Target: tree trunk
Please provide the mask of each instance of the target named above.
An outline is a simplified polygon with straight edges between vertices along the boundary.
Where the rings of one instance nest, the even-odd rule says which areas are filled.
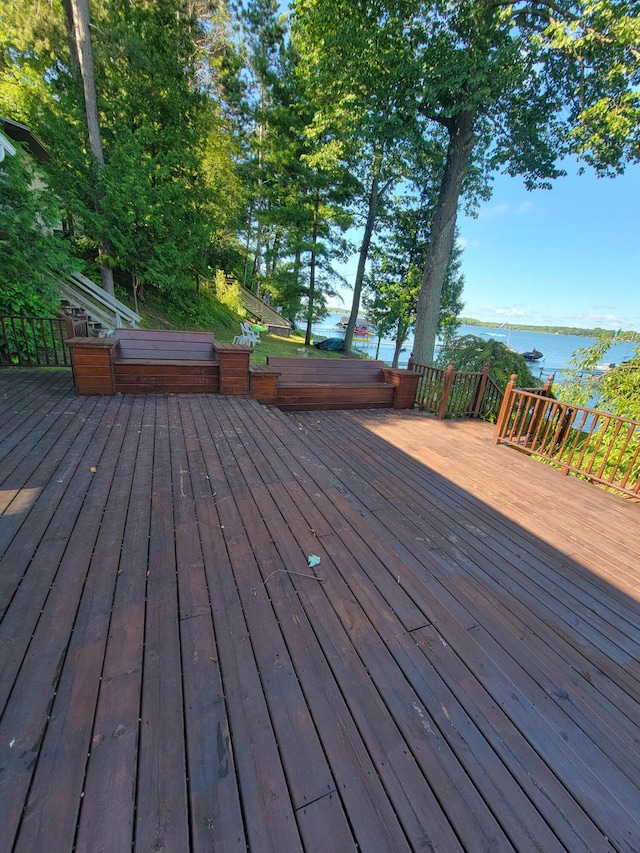
[[[376,152],[374,159],[373,170],[369,200],[367,219],[359,256],[358,265],[354,285],[354,290],[351,311],[344,339],[343,351],[347,352],[351,349],[359,311],[362,288],[368,255],[380,201],[379,190],[379,183],[383,157],[382,152]]]
[[[260,282],[257,276],[260,274],[262,249],[262,228],[258,219],[257,226],[256,244],[251,284],[251,290],[255,282],[255,291],[256,296],[260,297]]]
[[[308,300],[308,305],[307,322],[305,338],[305,345],[310,345],[311,341],[311,328],[313,320],[313,310],[315,294],[316,247],[318,232],[318,224],[320,200],[320,196],[319,189],[316,189],[316,194],[314,204],[312,234],[312,245],[310,265],[310,274]]]
[[[418,299],[414,349],[414,358],[417,363],[429,364],[433,361],[436,337],[438,329],[442,290],[454,242],[458,203],[475,140],[473,131],[474,115],[470,113],[459,113],[452,118],[448,126],[449,138],[445,168],[434,213],[427,253],[422,285]]]
[[[72,7],[72,0],[62,0],[63,12],[64,12],[66,33],[70,55],[70,65],[73,78],[75,82],[79,84],[82,80],[82,75],[78,53],[78,47],[76,42],[74,20],[74,11]]]
[[[82,78],[88,134],[90,145],[99,175],[104,166],[104,156],[99,125],[93,61],[90,33],[88,0],[70,0],[73,19],[73,31]],[[103,287],[109,294],[114,295],[113,273],[103,260],[110,253],[106,237],[103,235],[99,241],[99,249],[101,273]],[[100,213],[100,196],[96,187],[96,208]]]
[[[247,228],[247,234],[245,250],[244,277],[243,275],[243,287],[247,289],[251,289],[251,280],[248,278],[249,274],[249,259],[250,251],[251,233],[253,220],[254,200],[252,199],[249,206],[249,214]]]
[[[284,229],[280,225],[276,229],[271,251],[271,258],[270,271],[271,275],[275,276],[277,270],[277,266],[279,258],[280,247]]]
[[[399,318],[397,326],[395,340],[394,353],[392,363],[392,368],[397,368],[402,349],[408,334],[408,324]]]

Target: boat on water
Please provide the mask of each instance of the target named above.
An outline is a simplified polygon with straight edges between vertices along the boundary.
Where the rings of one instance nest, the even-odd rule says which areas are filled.
[[[366,337],[375,332],[375,326],[366,319],[367,318],[358,317],[356,323],[354,334],[359,337]],[[342,316],[336,325],[343,331],[347,329],[349,318],[348,316]]]
[[[537,361],[543,357],[543,353],[534,348],[532,351],[524,352],[522,354],[523,358],[528,361]]]
[[[595,376],[605,374],[612,370],[616,367],[616,363],[603,363],[596,365],[591,374]]]

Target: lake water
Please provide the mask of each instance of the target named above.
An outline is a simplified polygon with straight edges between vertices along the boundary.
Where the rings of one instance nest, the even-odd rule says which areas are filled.
[[[543,358],[529,365],[534,375],[544,378],[558,374],[565,368],[576,350],[592,344],[595,339],[590,337],[479,327],[464,325],[458,329],[458,336],[472,334],[481,337],[491,337],[501,341],[520,353],[536,349],[543,353]],[[344,337],[343,333],[337,328],[338,321],[346,315],[342,314],[332,314],[312,328],[314,340],[321,340],[327,337]],[[629,342],[613,343],[601,362],[606,363],[619,363],[634,356],[637,345]],[[354,349],[365,352],[371,357],[375,357],[378,341],[376,335],[371,335],[368,341],[355,340]],[[378,358],[390,364],[393,358],[394,344],[391,339],[383,339],[381,343]],[[406,367],[413,344],[413,336],[410,336],[400,357],[399,366]]]

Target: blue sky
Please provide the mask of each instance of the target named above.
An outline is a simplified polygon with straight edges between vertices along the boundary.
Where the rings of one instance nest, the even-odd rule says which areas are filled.
[[[495,180],[493,198],[481,208],[478,219],[462,218],[459,222],[460,239],[464,249],[463,258],[465,315],[487,320],[502,319],[525,323],[574,325],[582,327],[601,326],[607,328],[640,329],[640,166],[635,166],[614,179],[598,179],[588,172],[581,176],[574,173],[557,180],[550,191],[527,192],[520,180],[501,176]]]
[[[640,166],[631,167],[614,179],[598,179],[589,171],[578,177],[575,165],[567,176],[557,180],[551,190],[528,192],[519,178],[496,176],[492,199],[482,206],[476,219],[459,217],[460,240],[463,247],[462,267],[465,278],[463,315],[485,320],[542,325],[562,325],[640,330]],[[354,257],[343,272],[352,282],[357,261]],[[343,293],[347,308],[351,303],[350,292]]]

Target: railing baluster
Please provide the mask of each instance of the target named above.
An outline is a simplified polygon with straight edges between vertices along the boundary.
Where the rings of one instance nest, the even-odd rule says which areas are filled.
[[[509,402],[503,405],[494,436],[494,442],[505,442],[557,465],[565,473],[571,472],[583,475],[595,482],[599,482],[635,497],[640,491],[638,464],[640,457],[640,422],[576,405],[570,405],[528,390],[509,388]]]
[[[65,320],[61,318],[51,318],[0,316],[0,363],[15,366],[70,366],[70,359],[66,347]]]

